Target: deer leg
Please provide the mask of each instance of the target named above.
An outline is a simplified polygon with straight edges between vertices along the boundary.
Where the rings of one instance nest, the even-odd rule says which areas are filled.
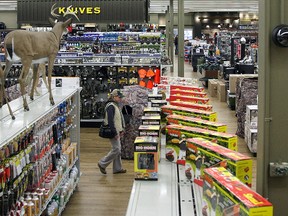
[[[15,120],[15,117],[10,106],[7,95],[5,90],[4,85],[1,85],[1,89],[2,93],[0,93],[4,96],[9,112],[9,113],[11,116],[12,120]]]
[[[29,71],[30,66],[32,62],[32,60],[28,61],[22,61],[22,69],[19,79],[19,81],[21,93],[23,100],[23,104],[24,110],[29,111],[29,107],[26,99],[25,82],[27,75]]]
[[[4,72],[1,67],[0,70],[0,108],[1,108],[3,104],[3,100],[5,99],[9,112],[13,120],[15,119],[15,117],[9,104],[8,98],[6,93],[4,83],[5,85],[4,76]]]
[[[56,56],[52,56],[54,57],[50,57],[48,63],[48,77],[49,95],[50,104],[53,105],[55,104],[52,93],[51,85],[51,81],[52,71],[55,59]]]
[[[33,100],[34,100],[34,91],[36,91],[36,82],[38,82],[38,78],[37,80],[38,74],[38,70],[39,64],[35,64],[34,66],[33,64],[33,82],[30,94],[30,99]]]
[[[46,65],[44,64],[40,65],[39,64],[39,69],[42,75],[42,79],[48,91],[49,87],[49,86],[47,82],[46,73]]]

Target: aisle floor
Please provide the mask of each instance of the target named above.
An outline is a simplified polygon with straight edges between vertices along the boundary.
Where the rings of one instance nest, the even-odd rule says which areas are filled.
[[[122,160],[124,169],[125,168],[129,171],[125,174],[112,175],[111,164],[107,169],[107,175],[102,175],[97,167],[97,161],[107,153],[110,149],[110,145],[108,141],[98,137],[98,128],[81,128],[81,145],[80,164],[82,175],[78,187],[67,206],[62,215],[67,216],[81,215],[92,216],[125,216],[134,181],[134,172],[133,174],[134,165],[133,160]],[[235,116],[235,111],[230,110],[225,102],[219,102],[217,98],[210,98],[211,103],[213,106],[213,110],[217,112],[218,122],[225,123],[227,124],[228,128],[227,132],[235,134],[237,127],[237,120]],[[252,188],[256,189],[256,182],[255,178],[256,174],[256,159],[250,152],[243,139],[239,138],[238,141],[238,151],[252,157],[253,159],[253,177]],[[185,69],[184,76],[191,78],[198,78],[197,73],[193,72],[191,64],[185,63]],[[168,72],[167,76],[178,76],[177,73],[172,73]],[[175,67],[174,65],[175,71],[177,70],[177,61],[174,61]],[[155,196],[152,193],[151,196]]]

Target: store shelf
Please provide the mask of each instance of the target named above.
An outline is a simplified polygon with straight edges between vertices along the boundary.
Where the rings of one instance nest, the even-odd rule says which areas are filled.
[[[39,214],[37,215],[41,216],[46,209],[48,205],[52,199],[52,198],[59,189],[60,187],[69,176],[69,173],[73,167],[79,159],[78,157],[77,157],[72,164],[65,172],[63,175],[61,180],[50,194],[49,197],[46,202],[43,206]],[[64,208],[68,201],[69,201],[70,197],[70,195],[68,200],[63,207]],[[79,182],[79,179],[78,180]]]
[[[30,100],[28,95],[26,96],[30,111],[23,111],[23,106],[22,97],[19,98],[9,103],[11,107],[16,118],[14,121],[9,114],[8,110],[7,105],[3,106],[0,111],[0,129],[1,127],[0,136],[0,148],[23,131],[50,112],[53,109],[57,107],[60,103],[74,95],[77,91],[77,89],[61,88],[54,88],[52,92],[54,99],[55,105],[51,106],[50,104],[48,91],[43,91],[41,96],[37,96],[33,101]]]

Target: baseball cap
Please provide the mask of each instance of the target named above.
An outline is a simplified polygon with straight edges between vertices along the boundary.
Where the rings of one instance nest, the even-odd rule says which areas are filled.
[[[111,96],[115,96],[113,97],[117,96],[121,98],[125,97],[124,96],[120,90],[119,89],[115,89],[111,92]]]

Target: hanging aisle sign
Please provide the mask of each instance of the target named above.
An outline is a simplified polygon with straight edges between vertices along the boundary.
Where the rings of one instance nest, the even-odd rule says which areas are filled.
[[[55,10],[53,10],[54,15],[60,17],[68,10],[77,14],[79,21],[75,20],[75,22],[82,23],[121,23],[119,22],[128,23],[144,23],[148,22],[148,14],[149,0],[17,0],[17,18],[18,24],[28,23],[33,25],[34,24],[49,24],[48,19],[51,15],[51,10],[55,5]]]

